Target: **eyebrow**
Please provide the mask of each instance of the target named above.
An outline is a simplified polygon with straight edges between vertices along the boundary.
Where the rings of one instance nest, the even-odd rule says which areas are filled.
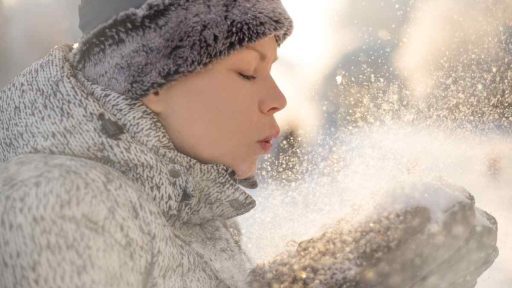
[[[269,57],[266,54],[255,48],[251,46],[246,46],[246,49],[251,50],[256,52],[260,55],[260,59],[263,61],[264,61]],[[276,55],[276,57],[273,62],[273,63],[275,62],[279,59]]]

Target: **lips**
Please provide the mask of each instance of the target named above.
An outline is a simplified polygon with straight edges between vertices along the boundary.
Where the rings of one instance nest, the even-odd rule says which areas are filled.
[[[276,130],[271,134],[264,138],[258,141],[258,142],[262,142],[271,143],[272,139],[277,138],[279,136],[280,132],[280,130],[278,129]]]
[[[273,132],[273,133],[262,139],[258,141],[259,144],[262,149],[266,153],[270,152],[270,151],[272,148],[272,141],[273,139],[278,137],[280,133],[280,130],[278,129]]]
[[[261,148],[265,153],[269,153],[271,151],[272,147],[272,143],[269,141],[270,142],[263,141],[259,141],[261,142],[258,142]]]

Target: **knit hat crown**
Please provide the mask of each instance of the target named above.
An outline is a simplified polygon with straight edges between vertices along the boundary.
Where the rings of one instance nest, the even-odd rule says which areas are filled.
[[[88,80],[132,99],[138,100],[168,83],[204,67],[215,60],[226,56],[238,49],[273,34],[279,47],[292,32],[293,23],[280,0],[112,0],[82,0],[79,10],[80,18],[80,27],[84,35],[71,54],[71,60],[76,69],[80,70]]]

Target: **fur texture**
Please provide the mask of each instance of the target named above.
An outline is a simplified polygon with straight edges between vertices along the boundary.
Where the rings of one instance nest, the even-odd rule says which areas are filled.
[[[279,0],[148,0],[138,9],[133,8],[123,12],[84,36],[71,56],[74,67],[84,72],[84,76],[93,82],[132,99],[139,99],[168,83],[174,81],[183,76],[198,70],[215,60],[226,56],[243,46],[274,34],[279,47],[292,32],[293,22]]]

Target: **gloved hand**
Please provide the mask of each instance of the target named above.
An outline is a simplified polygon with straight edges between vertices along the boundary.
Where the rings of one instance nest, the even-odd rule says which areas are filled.
[[[494,261],[498,254],[497,243],[497,222],[492,216],[475,206],[473,196],[463,188],[445,183],[426,182],[412,184],[395,188],[386,200],[376,207],[376,211],[387,211],[355,226],[348,221],[339,220],[335,226],[317,237],[301,242],[295,250],[286,252],[267,263],[257,265],[249,275],[250,287],[351,287],[440,288],[444,287],[457,288],[474,287],[478,278]]]

